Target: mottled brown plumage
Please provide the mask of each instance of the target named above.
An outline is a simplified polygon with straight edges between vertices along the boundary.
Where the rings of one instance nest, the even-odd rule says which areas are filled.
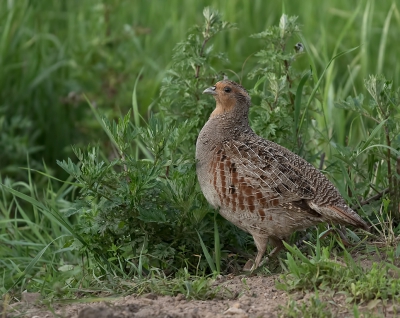
[[[287,239],[294,231],[304,229],[322,222],[351,225],[367,229],[367,225],[358,214],[349,208],[336,188],[322,173],[300,157],[282,146],[260,137],[253,132],[248,123],[248,112],[251,103],[249,93],[240,85],[230,80],[222,80],[212,87],[206,89],[204,93],[213,95],[216,101],[216,107],[200,133],[196,144],[197,176],[204,195],[210,204],[219,211],[222,216],[240,228],[253,236],[258,252],[253,268],[258,267],[265,251],[269,239],[277,245],[277,251],[282,245],[282,240]]]

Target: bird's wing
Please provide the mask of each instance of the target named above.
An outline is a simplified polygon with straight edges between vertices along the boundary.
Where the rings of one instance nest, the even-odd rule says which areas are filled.
[[[297,158],[294,154],[289,159],[283,148],[274,144],[271,148],[271,144],[267,141],[263,140],[251,144],[235,140],[232,140],[224,143],[224,151],[231,162],[235,164],[239,179],[246,180],[246,188],[251,188],[256,192],[261,192],[272,198],[277,198],[279,203],[296,202],[314,199],[316,190],[300,169],[294,165],[290,159]]]

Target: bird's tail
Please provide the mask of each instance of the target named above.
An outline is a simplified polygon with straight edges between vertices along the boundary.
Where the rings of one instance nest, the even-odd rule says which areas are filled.
[[[339,219],[342,220],[338,223],[343,223],[344,220],[344,222],[354,226],[357,227],[364,229],[364,230],[369,232],[370,228],[370,226],[354,211],[348,207],[346,206],[344,210],[341,206],[340,208],[336,206],[329,206],[329,207],[333,212],[337,214]]]

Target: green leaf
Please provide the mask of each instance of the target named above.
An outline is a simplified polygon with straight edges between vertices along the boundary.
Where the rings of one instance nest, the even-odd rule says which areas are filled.
[[[162,211],[154,209],[149,209],[139,208],[139,214],[137,218],[147,223],[155,222],[156,223],[165,223],[167,222],[165,214]]]
[[[333,61],[340,57],[341,56],[350,53],[359,48],[359,46],[357,46],[353,48],[339,53],[332,57],[325,67],[323,72],[322,73],[311,94],[305,107],[305,110],[300,121],[298,130],[300,130],[303,124],[308,108],[314,98],[316,93],[320,86],[322,82],[322,80],[327,70]]]
[[[366,141],[361,145],[360,150],[362,152],[368,147],[373,140],[375,136],[381,129],[384,125],[386,123],[387,119],[385,120],[383,120],[379,125],[375,127],[371,133]]]
[[[350,110],[362,114],[364,113],[364,109],[362,107],[364,99],[363,93],[353,98],[353,97],[350,96],[345,99],[347,100],[336,102],[334,103],[335,107],[342,109]]]
[[[59,213],[48,208],[44,205],[32,197],[29,196],[11,188],[4,185],[5,184],[0,184],[2,187],[17,197],[21,198],[22,199],[36,207],[41,211],[48,217],[55,221],[61,226],[67,230],[73,236],[80,241],[83,245],[87,246],[87,244],[83,237],[78,234],[63,218]]]
[[[286,249],[293,255],[294,255],[300,259],[305,263],[309,264],[310,262],[308,258],[295,246],[288,245],[284,240],[283,243]]]
[[[257,90],[258,86],[266,81],[266,80],[268,76],[269,75],[265,75],[260,78],[258,80],[254,86],[254,88],[252,89]]]
[[[214,237],[215,247],[214,245],[215,253],[215,257],[216,269],[218,275],[221,271],[221,253],[220,238],[218,229],[218,225],[216,221],[217,212],[215,212],[214,219]]]
[[[311,75],[311,71],[309,69],[302,77],[297,88],[296,93],[295,99],[294,118],[294,122],[295,122],[294,126],[294,130],[293,132],[296,137],[299,131],[298,128],[298,124],[300,115],[301,103],[303,91],[304,86],[307,81]]]
[[[216,272],[216,268],[213,260],[204,243],[201,237],[199,232],[196,229],[196,231],[198,235],[203,252],[203,253],[205,256],[208,264],[210,268],[214,273]]]
[[[46,251],[55,241],[63,237],[65,237],[68,235],[62,235],[53,240],[48,244],[32,259],[24,270],[24,271],[20,273],[20,275],[16,281],[14,283],[8,290],[7,293],[11,290],[28,274],[29,274],[34,267],[35,266]]]

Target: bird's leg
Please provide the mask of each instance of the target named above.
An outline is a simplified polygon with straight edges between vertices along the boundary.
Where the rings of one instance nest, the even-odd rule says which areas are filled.
[[[268,256],[268,258],[272,257],[278,254],[279,252],[284,246],[281,239],[277,239],[271,238],[269,239],[274,243],[275,247],[270,253]]]
[[[338,233],[341,239],[343,244],[346,246],[353,246],[355,245],[350,242],[347,237],[347,231],[345,226],[343,225],[339,225],[337,229],[337,233]]]
[[[321,237],[322,238],[324,238],[329,234],[333,232],[338,234],[344,246],[348,247],[350,246],[354,246],[354,244],[350,242],[346,236],[346,227],[344,226],[339,226],[338,228],[334,228],[334,227],[327,230]]]
[[[258,268],[266,249],[268,241],[268,237],[262,237],[254,235],[253,234],[253,238],[258,252],[255,260],[253,265],[252,259],[251,261],[250,259],[245,265],[243,269],[245,271],[251,271],[257,268]]]
[[[246,263],[243,268],[243,271],[249,272],[252,271],[254,266],[253,267],[254,263],[253,259],[249,259]]]

